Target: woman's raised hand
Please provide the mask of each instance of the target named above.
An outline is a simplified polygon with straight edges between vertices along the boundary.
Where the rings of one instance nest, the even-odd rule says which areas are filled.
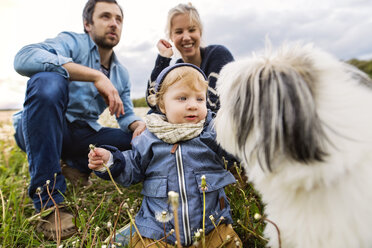
[[[163,57],[165,57],[170,58],[173,54],[172,46],[171,43],[170,43],[164,39],[160,39],[157,44],[157,47],[159,51],[159,54]]]

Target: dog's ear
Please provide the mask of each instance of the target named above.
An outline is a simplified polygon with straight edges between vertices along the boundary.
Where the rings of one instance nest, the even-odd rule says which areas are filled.
[[[322,126],[317,114],[312,88],[316,86],[316,76],[307,73],[308,68],[304,68],[300,65],[292,66],[275,65],[267,62],[262,64],[255,70],[249,69],[252,73],[248,74],[246,78],[236,90],[240,90],[234,104],[235,107],[232,116],[237,129],[237,138],[238,146],[243,153],[245,157],[254,155],[259,162],[262,168],[271,171],[274,169],[275,163],[272,163],[276,157],[283,157],[303,163],[310,163],[316,161],[322,161],[326,153],[323,149],[323,144],[326,138],[323,131]]]

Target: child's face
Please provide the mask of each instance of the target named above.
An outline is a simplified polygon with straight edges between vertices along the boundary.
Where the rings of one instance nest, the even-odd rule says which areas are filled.
[[[168,122],[175,124],[186,123],[197,123],[206,118],[207,113],[206,100],[206,89],[200,86],[200,90],[193,90],[184,83],[177,82],[169,87],[163,96],[164,107],[160,109],[167,117]]]

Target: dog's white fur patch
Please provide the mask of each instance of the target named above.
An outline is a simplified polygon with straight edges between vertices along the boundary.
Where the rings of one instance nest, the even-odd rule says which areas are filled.
[[[274,52],[269,49],[262,54],[228,64],[222,69],[217,84],[221,105],[215,121],[218,142],[228,151],[240,158],[243,162],[248,178],[262,195],[262,200],[266,204],[265,213],[280,229],[283,248],[372,248],[372,84],[366,75],[354,68],[336,59],[329,54],[310,45],[295,44],[283,46]],[[269,223],[264,232],[270,241],[268,247],[278,247],[278,236],[274,227]],[[291,146],[292,138],[297,145]],[[302,137],[291,137],[298,134]],[[291,127],[288,122],[295,123]]]

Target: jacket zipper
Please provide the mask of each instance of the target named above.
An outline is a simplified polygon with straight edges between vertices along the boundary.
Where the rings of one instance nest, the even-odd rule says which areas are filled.
[[[183,168],[181,145],[179,145],[177,150],[176,153],[176,160],[178,176],[178,180],[180,192],[181,206],[182,212],[181,217],[182,215],[182,219],[184,234],[185,245],[188,246],[192,244],[191,230],[189,220],[189,216],[188,205],[186,188],[184,171]]]

